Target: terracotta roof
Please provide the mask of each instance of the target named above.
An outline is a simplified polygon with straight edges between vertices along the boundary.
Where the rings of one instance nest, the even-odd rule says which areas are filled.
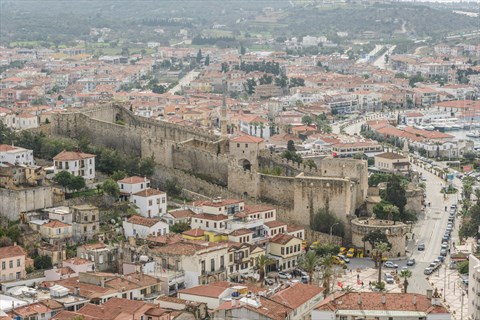
[[[164,296],[160,297],[156,300],[162,301],[174,303],[181,304],[186,304],[187,302],[187,300],[182,299],[174,297]]]
[[[129,184],[133,184],[142,183],[146,181],[148,181],[149,180],[143,177],[135,176],[131,176],[133,177],[128,177],[121,180],[118,180],[119,183]]]
[[[306,284],[300,283],[294,283],[287,288],[278,292],[271,297],[271,299],[283,304],[293,309],[295,309],[311,300],[323,292],[324,288]]]
[[[147,227],[151,227],[160,222],[160,220],[152,218],[149,218],[137,215],[133,215],[126,221],[129,223],[135,224],[138,225],[142,225]]]
[[[24,256],[26,255],[24,249],[21,247],[16,245],[14,246],[0,247],[0,259],[9,258],[13,257]]]
[[[56,228],[60,228],[72,226],[69,224],[67,224],[57,220],[53,220],[47,223],[42,225],[41,227]]]
[[[287,226],[287,224],[276,220],[272,221],[266,222],[263,224],[269,228],[274,228],[283,226]]]
[[[286,244],[290,241],[296,237],[286,234],[278,234],[272,238],[270,242],[273,243],[284,245]]]
[[[87,159],[96,157],[96,155],[79,152],[69,151],[62,151],[53,158],[53,160],[65,161],[76,160]]]
[[[187,210],[181,210],[169,211],[168,214],[169,214],[173,217],[177,219],[185,218],[187,217],[191,217],[195,215],[195,213],[189,209],[185,209]]]
[[[386,152],[379,154],[375,155],[375,157],[377,157],[394,160],[397,159],[403,159],[408,158],[403,155],[397,153],[391,152]]]
[[[144,197],[148,197],[152,196],[165,194],[165,193],[157,189],[149,188],[150,189],[143,190],[134,194],[136,196]]]
[[[257,143],[257,144],[264,141],[265,140],[261,138],[248,135],[243,135],[245,136],[240,136],[232,139],[229,141],[236,143]]]
[[[80,246],[87,250],[90,250],[103,249],[107,247],[104,243],[96,243],[92,244],[86,244],[82,246]]]
[[[245,205],[245,207],[244,212],[248,214],[256,213],[261,212],[276,210],[274,207],[267,205]]]
[[[203,220],[219,221],[228,220],[228,216],[227,216],[223,214],[219,214],[217,215],[213,214],[201,213],[202,214],[197,214],[192,218],[205,219]]]
[[[201,244],[196,241],[197,243],[185,241],[181,241],[183,242],[178,242],[169,244],[159,247],[152,249],[155,253],[170,255],[193,255],[200,251],[209,249],[213,247],[217,247],[220,249],[228,247],[224,244],[220,243],[206,243],[206,245]]]
[[[287,232],[289,233],[302,230],[306,230],[305,229],[304,227],[289,225],[287,225]]]
[[[203,237],[204,235],[204,230],[203,230],[200,228],[196,228],[194,229],[188,230],[183,232],[182,234],[187,236],[198,237]]]
[[[234,236],[240,236],[248,234],[252,234],[253,232],[251,230],[244,228],[240,229],[234,231],[229,234],[229,235]]]
[[[18,149],[14,147],[6,144],[0,144],[0,152],[12,151],[13,150]]]
[[[13,313],[22,317],[22,318],[27,317],[32,317],[32,316],[44,313],[48,313],[52,311],[52,309],[51,309],[45,305],[39,302],[32,304],[29,305],[16,308],[15,309]]]
[[[201,206],[219,207],[226,206],[234,204],[238,204],[244,202],[243,200],[233,199],[221,199],[223,200],[215,201],[197,201],[193,203],[194,206],[198,206],[203,207]]]
[[[236,308],[245,308],[251,311],[262,315],[270,319],[275,320],[282,320],[287,319],[289,314],[293,313],[293,309],[278,302],[273,300],[264,298],[265,297],[260,296],[259,299],[261,306],[257,308],[254,306],[247,303],[241,304],[240,305],[240,301],[237,301],[235,306],[232,306],[232,302],[228,301],[219,306],[215,311],[224,310],[230,310]]]
[[[183,240],[183,238],[180,234],[172,233],[166,233],[168,234],[157,236],[151,236],[146,238],[146,241],[151,242],[153,245],[158,244],[167,244],[172,243],[179,242]]]
[[[332,311],[339,310],[371,310],[394,311],[416,311],[428,313],[450,313],[442,306],[432,306],[431,300],[428,299],[425,295],[408,293],[391,293],[385,294],[385,303],[382,303],[382,297],[383,293],[369,292],[363,292],[359,293],[346,293],[336,298],[332,301],[328,300],[321,302],[315,310],[328,310]],[[416,304],[413,304],[414,296],[416,297]],[[361,297],[361,304],[358,303],[359,297]]]

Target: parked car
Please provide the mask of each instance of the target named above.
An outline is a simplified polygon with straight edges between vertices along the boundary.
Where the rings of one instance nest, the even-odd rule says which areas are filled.
[[[398,264],[396,264],[391,261],[387,261],[384,263],[384,267],[389,268],[398,268]]]
[[[273,285],[275,283],[274,279],[270,278],[266,277],[268,278],[265,278],[265,282],[269,285]]]
[[[349,258],[353,258],[355,256],[355,252],[356,252],[355,248],[349,248],[348,253],[347,251],[346,256]]]
[[[425,249],[425,244],[421,243],[423,244],[418,244],[417,248],[419,252],[420,251],[424,251]]]
[[[415,265],[416,262],[414,258],[410,258],[412,259],[408,259],[406,264],[407,266],[411,266]]]
[[[338,254],[337,256],[342,259],[345,263],[350,263],[350,259],[346,257],[346,256],[342,254]]]
[[[345,261],[339,257],[337,256],[332,256],[333,262],[334,264],[343,265],[345,264]]]
[[[428,267],[424,269],[424,273],[425,275],[429,275],[433,273],[433,269],[429,267]]]
[[[292,277],[290,273],[284,272],[280,271],[282,272],[278,272],[278,277],[282,279],[291,279]]]
[[[446,257],[447,255],[447,250],[445,249],[443,249],[440,251],[440,255]]]
[[[441,246],[441,249],[443,249],[447,250],[448,248],[448,243],[447,242],[443,242]]]
[[[445,257],[443,256],[438,256],[438,258],[437,259],[441,261],[443,263],[445,259]]]
[[[339,252],[339,254],[344,255],[347,253],[347,248],[345,247],[340,247]]]
[[[390,274],[389,273],[385,273],[384,278],[385,282],[391,284],[395,283],[394,282],[394,277]]]

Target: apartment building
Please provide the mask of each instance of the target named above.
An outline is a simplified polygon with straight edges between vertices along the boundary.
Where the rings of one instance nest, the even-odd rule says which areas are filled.
[[[17,280],[25,278],[26,274],[25,268],[26,266],[26,254],[23,248],[15,244],[13,246],[1,247],[0,250],[0,279],[2,282],[9,281]]]
[[[87,180],[91,180],[95,179],[95,155],[79,152],[67,151],[63,151],[57,155],[53,158],[54,162],[54,173],[56,174],[61,171],[66,171],[70,172],[73,176],[80,176]]]

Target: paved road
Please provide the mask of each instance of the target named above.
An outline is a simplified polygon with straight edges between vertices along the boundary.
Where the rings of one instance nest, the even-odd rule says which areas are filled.
[[[167,92],[170,92],[168,93],[175,94],[175,92],[180,91],[184,86],[188,86],[192,80],[193,81],[200,73],[198,72],[193,70],[188,73],[181,79],[180,79],[178,84]]]
[[[383,54],[376,59],[373,63],[373,65],[381,69],[386,69],[386,67],[385,56],[388,55],[390,56],[395,49],[396,47],[396,45],[392,45],[394,46],[389,47],[389,49]]]

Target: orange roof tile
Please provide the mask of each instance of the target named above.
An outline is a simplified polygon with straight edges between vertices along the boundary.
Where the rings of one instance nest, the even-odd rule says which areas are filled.
[[[53,160],[66,161],[75,160],[79,160],[92,158],[96,157],[94,156],[96,155],[79,152],[71,151],[63,151],[57,155],[53,158]]]
[[[165,194],[165,193],[157,189],[149,188],[150,189],[143,190],[134,194],[135,196],[144,197],[148,197],[157,195],[161,195]]]
[[[236,143],[260,143],[264,141],[265,140],[261,138],[248,135],[244,135],[232,139],[229,141]]]

